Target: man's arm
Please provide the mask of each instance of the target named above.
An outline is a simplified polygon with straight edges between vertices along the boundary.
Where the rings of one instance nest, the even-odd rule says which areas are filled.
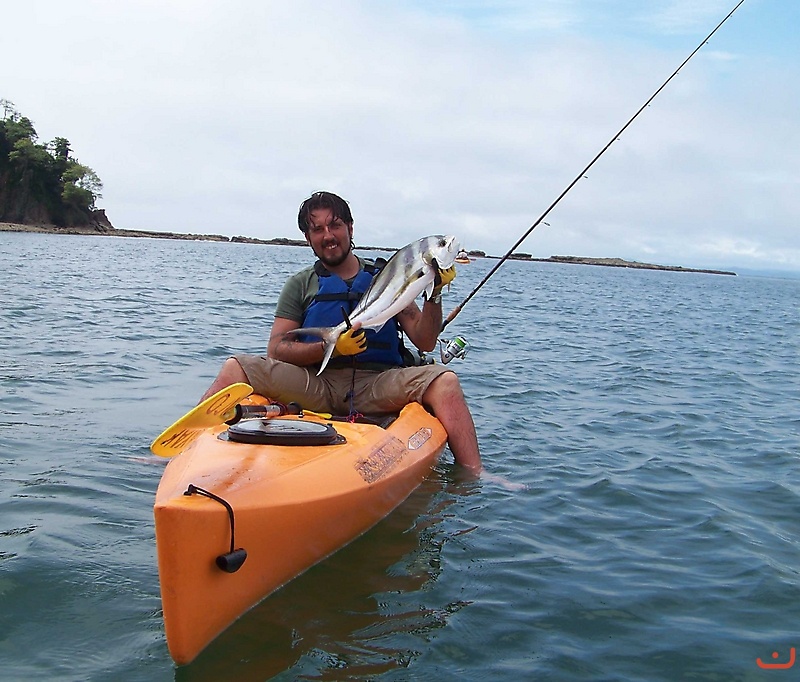
[[[409,339],[420,351],[427,352],[434,350],[439,335],[442,329],[442,309],[441,298],[442,288],[449,285],[456,278],[456,271],[455,266],[437,270],[431,295],[427,297],[423,305],[422,310],[413,302],[396,316],[398,323]]]
[[[420,350],[426,352],[434,350],[442,325],[442,307],[441,302],[435,302],[430,299],[425,301],[421,310],[414,302],[397,315],[397,321],[411,343]]]
[[[267,347],[267,354],[271,358],[300,366],[307,366],[321,363],[324,355],[324,345],[323,341],[307,343],[299,341],[292,335],[287,336],[287,332],[300,328],[300,324],[292,320],[285,318],[275,317]]]

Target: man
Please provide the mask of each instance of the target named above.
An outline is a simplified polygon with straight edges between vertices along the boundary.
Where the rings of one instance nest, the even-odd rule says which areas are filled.
[[[414,301],[378,332],[360,330],[357,325],[339,336],[333,358],[319,378],[316,373],[323,358],[325,344],[317,339],[299,337],[291,332],[302,327],[338,325],[342,320],[342,306],[349,310],[377,272],[374,266],[353,254],[353,220],[348,204],[334,193],[317,192],[302,203],[298,217],[298,225],[318,259],[317,263],[287,280],[277,304],[266,356],[238,355],[227,360],[203,399],[236,382],[248,383],[258,393],[283,402],[297,401],[306,409],[341,414],[384,414],[397,412],[408,402],[419,401],[438,418],[447,432],[449,446],[457,463],[477,475],[482,469],[475,428],[456,374],[442,365],[402,366],[397,328],[421,351],[434,350],[442,324],[441,288],[455,277],[454,268],[440,272],[441,281],[420,309]]]

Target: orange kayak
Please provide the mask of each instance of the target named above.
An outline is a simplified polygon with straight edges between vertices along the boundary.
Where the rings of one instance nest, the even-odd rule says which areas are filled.
[[[446,444],[446,434],[440,423],[418,403],[411,403],[386,429],[372,424],[333,422],[314,416],[247,419],[232,427],[215,426],[205,429],[188,448],[167,464],[157,491],[154,511],[159,573],[166,636],[170,654],[178,665],[191,662],[211,641],[241,615],[278,588],[368,530],[402,502],[427,477]],[[243,403],[265,404],[265,399],[253,395]],[[285,434],[291,444],[279,444]]]

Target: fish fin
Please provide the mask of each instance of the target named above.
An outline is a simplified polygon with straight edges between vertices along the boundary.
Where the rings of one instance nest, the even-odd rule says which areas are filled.
[[[304,335],[316,337],[324,340],[331,331],[332,327],[316,327],[302,328],[303,327],[287,331],[284,335],[291,336],[297,336]]]
[[[336,346],[336,341],[338,338],[338,334],[332,338],[324,338],[324,340],[326,345],[325,349],[325,353],[319,370],[317,373],[317,377],[323,372],[331,357]]]
[[[325,344],[325,353],[319,370],[316,375],[319,376],[325,368],[331,357],[335,348],[337,339],[342,330],[337,327],[309,327],[307,328],[299,328],[286,332],[286,336],[308,336],[320,338]],[[343,323],[340,327],[345,327]]]
[[[320,338],[325,344],[325,350],[321,366],[317,374],[318,377],[325,368],[333,354],[338,339],[340,335],[347,328],[344,322],[336,327],[303,327],[288,331],[285,335],[292,336],[297,336],[302,335]]]
[[[435,284],[436,283],[432,280],[424,289],[425,299],[428,300],[431,298],[432,294]]]

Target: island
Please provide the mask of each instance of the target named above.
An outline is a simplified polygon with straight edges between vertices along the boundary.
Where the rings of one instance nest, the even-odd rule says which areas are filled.
[[[269,239],[263,239],[244,236],[229,237],[224,235],[166,232],[113,228],[102,209],[93,211],[94,222],[90,225],[66,227],[43,224],[34,225],[0,222],[0,231],[32,232],[58,234],[156,238],[163,239],[208,241],[287,246],[306,246],[305,240],[280,237]],[[507,260],[564,264],[572,264],[637,269],[736,276],[736,272],[712,269],[692,268],[645,263],[617,258],[566,256],[555,255],[548,258],[539,258],[527,253],[517,253],[507,256]],[[467,253],[473,259],[483,258],[498,260],[505,257],[491,255],[479,250],[472,250]],[[392,252],[397,251],[398,247],[372,246],[360,246],[359,250]]]
[[[571,256],[552,256],[548,258],[535,258],[526,254],[512,254],[508,259],[521,260],[527,260],[540,262],[575,264],[622,268],[656,270],[678,272],[688,272],[736,276],[736,272],[711,269],[688,268],[681,266],[670,266],[630,261],[618,258],[598,258]]]
[[[305,246],[305,240],[288,238],[260,239],[244,236],[229,237],[217,234],[190,234],[114,228],[103,209],[97,208],[96,201],[101,197],[102,182],[93,169],[75,159],[69,139],[60,136],[47,143],[41,143],[32,121],[21,114],[9,100],[0,99],[0,231],[16,231],[76,235],[86,235],[211,241],[256,244]],[[591,258],[572,256],[554,256],[544,259],[520,252],[498,256],[487,256],[483,251],[469,251],[470,258],[488,258],[543,262],[732,275],[737,273],[716,270],[698,269],[633,262],[617,258]],[[398,248],[363,246],[359,249],[394,252]]]

